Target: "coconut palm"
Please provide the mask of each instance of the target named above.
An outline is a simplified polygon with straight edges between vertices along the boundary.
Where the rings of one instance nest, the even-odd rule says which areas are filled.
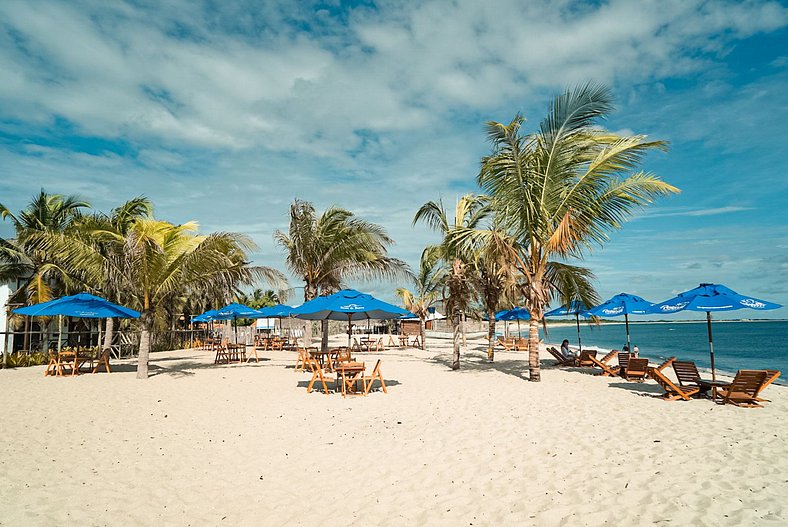
[[[318,216],[312,203],[295,199],[290,208],[289,232],[276,231],[273,238],[286,252],[286,262],[290,272],[304,280],[304,302],[309,301],[320,295],[326,295],[338,291],[348,279],[391,279],[408,275],[407,265],[400,260],[387,256],[387,250],[394,242],[382,227],[359,218],[349,211],[338,207],[330,207]],[[321,348],[327,349],[328,339],[328,322],[323,320]]]
[[[488,211],[483,198],[469,194],[458,199],[455,208],[453,221],[450,219],[441,201],[429,201],[418,210],[413,221],[414,225],[421,221],[442,235],[443,239],[440,244],[430,246],[426,250],[433,251],[444,267],[443,279],[448,293],[446,307],[452,322],[453,330],[453,346],[452,369],[460,369],[460,336],[463,314],[471,299],[471,286],[466,269],[472,258],[472,250],[460,244],[453,243],[453,234],[460,228],[475,229],[486,216]]]
[[[79,270],[86,279],[100,283],[104,280],[117,281],[119,290],[130,306],[141,312],[141,331],[137,378],[147,378],[152,333],[156,330],[156,324],[163,322],[162,313],[170,308],[175,297],[190,294],[212,298],[223,297],[229,299],[239,286],[258,278],[263,278],[283,287],[284,277],[273,269],[249,266],[246,254],[256,246],[247,237],[233,233],[195,234],[198,226],[194,222],[178,225],[146,217],[134,220],[125,234],[106,230],[92,232],[91,242],[80,236],[41,234],[33,241],[42,249],[60,252],[65,265],[70,269]]]
[[[404,307],[418,317],[420,321],[420,340],[422,349],[426,349],[426,320],[429,314],[429,310],[440,298],[441,294],[443,269],[437,265],[439,256],[436,250],[427,249],[422,254],[418,274],[414,277],[415,291],[411,291],[406,288],[398,288],[394,291],[402,299]]]
[[[552,298],[567,296],[562,291],[572,288],[580,293],[573,295],[591,305],[596,301],[588,270],[568,264],[569,260],[582,257],[589,247],[603,244],[614,231],[639,208],[651,204],[656,198],[680,191],[652,174],[637,170],[645,155],[654,150],[666,150],[666,142],[649,141],[642,135],[623,136],[600,128],[597,123],[613,109],[610,89],[588,84],[568,91],[554,98],[548,114],[534,134],[521,134],[522,117],[518,114],[508,125],[491,121],[486,127],[493,152],[483,159],[478,182],[491,198],[491,206],[504,229],[516,240],[510,258],[524,278],[522,292],[531,317],[529,328],[529,367],[531,380],[539,382],[538,325],[543,318],[544,308]]]

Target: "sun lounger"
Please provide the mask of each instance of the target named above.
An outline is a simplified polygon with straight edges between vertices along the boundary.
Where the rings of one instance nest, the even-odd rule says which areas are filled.
[[[514,350],[517,351],[528,351],[528,339],[524,338],[520,338],[516,339],[514,345]]]
[[[767,372],[764,370],[739,370],[730,385],[717,388],[717,394],[722,398],[720,403],[725,404],[729,403],[742,407],[763,407],[758,402],[757,396],[767,379]]]
[[[596,358],[597,352],[596,350],[583,350],[577,360],[576,365],[579,367],[591,367],[595,366],[595,362],[591,360],[591,357]]]
[[[705,383],[701,378],[695,363],[691,361],[673,361],[672,366],[673,368],[679,383],[683,387],[694,386],[698,386],[701,392],[707,392],[711,387],[711,385]]]
[[[759,395],[764,389],[778,378],[781,374],[781,372],[777,370],[764,370],[767,372],[767,376],[764,382],[756,395]],[[756,400],[760,402],[770,402],[769,400],[757,397],[756,396]]]
[[[639,358],[631,357],[628,362],[627,367],[624,372],[623,377],[628,380],[637,380],[641,381],[645,380],[648,370],[648,359],[644,358]]]
[[[662,398],[669,401],[671,400],[682,399],[689,401],[693,395],[699,394],[700,390],[700,386],[687,386],[683,387],[674,383],[659,369],[653,368],[650,373],[653,379],[665,390],[665,394],[662,395]]]
[[[598,375],[603,376],[611,376],[615,377],[619,375],[618,367],[613,367],[609,365],[605,362],[599,360],[594,356],[589,356],[589,360],[591,361],[592,365],[601,369],[603,371]]]
[[[506,351],[511,351],[515,344],[514,339],[507,339],[503,337],[498,337],[495,344],[497,346],[499,345],[503,347],[505,352]]]
[[[373,370],[372,374],[368,377],[364,374],[362,378],[362,383],[364,387],[364,395],[367,395],[371,389],[376,379],[379,381],[383,392],[387,394],[387,389],[383,378],[380,369],[381,364],[381,360],[378,360]]]
[[[547,350],[556,360],[558,366],[575,366],[575,361],[574,357],[565,357],[557,350],[553,347],[548,347]]]
[[[676,357],[670,357],[661,364],[658,366],[654,367],[650,367],[648,371],[648,375],[652,378],[654,378],[652,374],[653,370],[657,370],[661,372],[675,361]]]

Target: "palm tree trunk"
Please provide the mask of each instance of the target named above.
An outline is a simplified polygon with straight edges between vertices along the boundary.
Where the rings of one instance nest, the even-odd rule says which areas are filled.
[[[539,338],[538,329],[539,319],[538,314],[532,312],[529,324],[529,339],[528,343],[529,355],[529,380],[535,382],[540,382],[539,343]]]
[[[494,362],[495,335],[496,328],[495,311],[493,310],[488,310],[488,362]]]
[[[420,333],[421,345],[421,349],[424,350],[426,349],[426,323],[424,319],[420,317]]]
[[[329,325],[329,320],[321,320],[321,329],[322,333],[321,342],[321,351],[325,353],[328,349]]]
[[[111,348],[111,343],[113,338],[114,328],[114,319],[110,317],[106,319],[106,325],[105,330],[104,341],[102,349],[107,349]]]
[[[150,345],[151,333],[153,322],[153,313],[143,313],[141,320],[141,331],[139,352],[138,356],[137,379],[148,379],[148,366],[150,350]]]
[[[463,348],[467,351],[467,346],[466,323],[466,317],[464,311],[461,315],[461,324],[462,344]]]
[[[452,370],[458,370],[460,367],[460,346],[461,332],[460,328],[461,324],[461,312],[459,309],[455,309],[452,315],[453,327],[453,347]]]

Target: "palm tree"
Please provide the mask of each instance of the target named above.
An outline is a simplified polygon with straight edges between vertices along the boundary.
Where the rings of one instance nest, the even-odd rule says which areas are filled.
[[[93,232],[89,242],[82,236],[52,235],[39,235],[34,240],[38,247],[52,251],[59,251],[67,268],[77,270],[88,280],[100,283],[106,280],[116,280],[122,295],[130,305],[141,312],[141,331],[137,378],[147,378],[152,333],[165,321],[163,315],[177,297],[183,295],[230,298],[238,286],[258,278],[264,278],[278,285],[284,285],[284,277],[273,269],[249,266],[246,253],[256,247],[246,236],[230,233],[216,233],[208,235],[196,235],[197,224],[192,222],[180,225],[145,217],[134,220],[125,234],[106,230]]]
[[[429,201],[418,210],[413,221],[413,225],[421,221],[442,235],[444,240],[439,244],[428,247],[427,251],[433,251],[444,266],[444,279],[448,293],[446,304],[453,327],[453,348],[452,369],[456,370],[460,368],[460,335],[463,313],[471,300],[471,290],[466,268],[472,259],[471,251],[461,245],[452,243],[454,233],[461,228],[475,229],[486,216],[488,210],[482,197],[468,194],[460,198],[456,203],[453,223],[450,219],[441,201]]]
[[[437,265],[438,255],[437,251],[428,249],[423,252],[420,261],[419,271],[414,280],[415,286],[415,291],[411,291],[406,288],[398,288],[394,291],[402,299],[405,309],[418,316],[420,323],[420,338],[422,350],[426,348],[426,319],[429,314],[429,309],[439,300],[441,293],[442,276],[443,269]]]
[[[556,96],[537,132],[526,136],[521,133],[522,118],[519,114],[507,125],[491,121],[487,126],[492,153],[483,159],[478,182],[491,198],[491,206],[502,225],[517,242],[511,251],[510,258],[524,278],[522,292],[531,317],[529,328],[529,368],[531,381],[539,381],[538,328],[545,307],[551,298],[572,296],[592,305],[597,299],[590,281],[592,275],[588,270],[568,264],[567,260],[581,257],[592,245],[603,245],[611,231],[618,229],[638,208],[649,205],[658,197],[680,192],[676,188],[662,181],[655,175],[637,170],[645,155],[654,150],[664,150],[668,147],[664,141],[647,141],[643,135],[623,136],[599,128],[597,122],[613,109],[609,88],[588,84]],[[571,295],[564,293],[570,289],[578,293]]]
[[[274,240],[285,249],[287,266],[292,273],[304,280],[304,302],[309,301],[320,295],[326,295],[338,291],[347,279],[391,279],[408,275],[408,269],[406,263],[387,255],[387,250],[394,242],[382,227],[359,218],[349,211],[338,207],[330,207],[318,216],[313,205],[307,201],[295,200],[290,207],[290,220],[288,233],[275,231]],[[322,349],[328,349],[328,321],[322,321]]]

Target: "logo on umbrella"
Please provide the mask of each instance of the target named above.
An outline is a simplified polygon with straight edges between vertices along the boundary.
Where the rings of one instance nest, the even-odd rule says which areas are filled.
[[[365,309],[364,306],[352,303],[353,304],[349,304],[341,306],[340,305],[340,309],[347,310],[352,310],[361,311]]]
[[[755,299],[749,298],[744,299],[740,300],[740,304],[747,307],[751,308],[760,309],[765,308],[766,304]]]

